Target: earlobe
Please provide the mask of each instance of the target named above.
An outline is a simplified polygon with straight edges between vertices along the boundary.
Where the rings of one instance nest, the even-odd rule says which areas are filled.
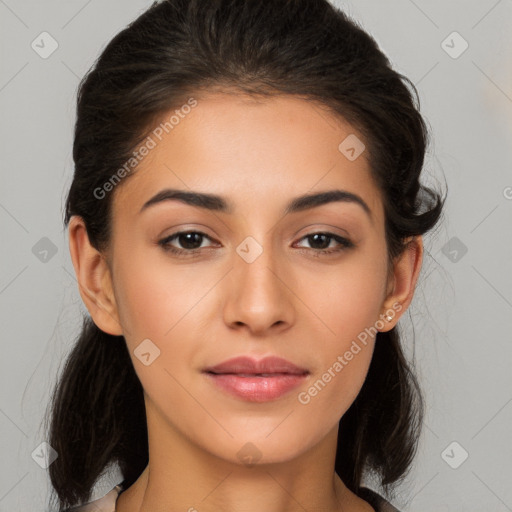
[[[114,335],[123,335],[119,319],[111,278],[110,270],[103,254],[91,245],[83,219],[76,215],[71,217],[68,230],[69,238],[69,248],[81,296],[95,324],[106,333]]]
[[[384,302],[384,311],[383,315],[384,319],[385,327],[378,331],[385,332],[393,328],[409,306],[413,298],[418,277],[422,266],[423,250],[423,241],[421,236],[410,237],[406,241],[406,247],[402,254],[398,257],[394,264],[391,291]]]

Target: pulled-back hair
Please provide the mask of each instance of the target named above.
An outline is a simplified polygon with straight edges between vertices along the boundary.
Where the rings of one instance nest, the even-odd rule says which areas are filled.
[[[406,238],[430,231],[440,218],[445,198],[419,181],[428,142],[428,127],[420,114],[417,89],[409,79],[395,71],[372,37],[340,10],[324,0],[165,0],[156,2],[111,40],[79,85],[73,150],[74,176],[66,202],[64,224],[75,214],[83,218],[91,244],[101,252],[110,245],[113,190],[100,200],[93,192],[104,185],[133,155],[134,149],[145,139],[156,121],[172,109],[181,107],[191,96],[210,91],[232,91],[256,96],[293,95],[317,103],[352,124],[364,138],[371,172],[380,190],[385,212],[385,233],[390,263],[405,251]],[[48,442],[60,454],[48,469],[60,511],[89,500],[95,483],[109,464],[119,464],[125,489],[135,482],[148,463],[148,442],[143,390],[132,364],[124,337],[104,333],[86,316],[79,336],[55,385],[49,410]],[[340,421],[335,470],[348,488],[357,494],[364,476],[375,473],[387,493],[395,487],[409,471],[416,452],[424,411],[424,401],[412,364],[406,360],[396,326],[387,332],[378,332],[373,357],[362,390]]]

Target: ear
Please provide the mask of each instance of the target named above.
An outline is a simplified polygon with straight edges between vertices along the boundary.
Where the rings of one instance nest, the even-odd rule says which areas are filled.
[[[104,255],[91,245],[83,219],[76,215],[71,217],[68,230],[69,236],[69,248],[79,287],[80,294],[95,324],[103,331],[112,335],[123,335],[119,319],[117,305],[114,296],[110,270]]]
[[[381,318],[385,326],[378,331],[383,332],[388,331],[394,327],[400,318],[406,311],[412,301],[417,280],[421,269],[423,256],[423,241],[421,236],[409,237],[406,241],[406,247],[403,253],[395,260],[388,284],[387,296],[384,301],[383,308],[384,310]],[[385,318],[388,314],[393,318],[389,321]]]

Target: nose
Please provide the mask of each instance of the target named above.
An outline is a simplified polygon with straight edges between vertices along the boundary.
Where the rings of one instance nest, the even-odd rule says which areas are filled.
[[[295,320],[296,313],[293,298],[293,292],[288,283],[290,272],[285,272],[286,261],[274,261],[271,249],[265,248],[261,254],[252,262],[247,261],[235,252],[233,259],[233,268],[227,277],[224,290],[224,303],[223,314],[226,325],[233,329],[245,329],[256,335],[262,335],[268,333],[275,334],[289,328]]]

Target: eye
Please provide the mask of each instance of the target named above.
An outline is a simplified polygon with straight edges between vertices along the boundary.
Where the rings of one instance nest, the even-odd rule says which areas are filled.
[[[309,240],[307,241],[314,246],[311,250],[315,253],[328,254],[337,253],[349,248],[356,247],[350,240],[335,234],[328,232],[317,232],[305,236],[300,240]],[[338,245],[330,248],[329,247],[333,241]]]
[[[205,239],[212,240],[209,236],[202,232],[198,231],[179,231],[159,241],[158,244],[166,251],[183,257],[192,256],[198,253],[203,249],[209,247],[202,246],[202,243]],[[355,246],[350,240],[330,232],[319,232],[308,234],[299,240],[307,240],[312,247],[310,249],[314,255],[324,255],[337,253]],[[177,247],[171,243],[176,241],[181,247]],[[331,244],[335,242],[334,248]]]
[[[163,247],[164,250],[175,254],[187,256],[195,254],[200,251],[202,242],[204,238],[211,239],[209,236],[204,233],[197,231],[179,231],[159,241],[158,244]],[[176,240],[184,248],[179,248],[172,245],[170,243]]]

